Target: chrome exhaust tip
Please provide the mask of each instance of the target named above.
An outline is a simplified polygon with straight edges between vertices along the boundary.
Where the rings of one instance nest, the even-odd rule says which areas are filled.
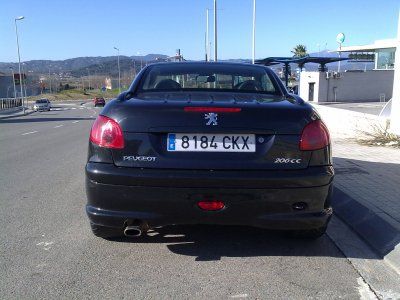
[[[126,226],[124,230],[124,235],[127,237],[140,237],[142,235],[142,231],[139,226]]]

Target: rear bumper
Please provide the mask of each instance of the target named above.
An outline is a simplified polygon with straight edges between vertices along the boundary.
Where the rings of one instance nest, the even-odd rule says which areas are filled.
[[[310,229],[324,226],[330,219],[332,212],[330,205],[331,184],[333,177],[333,167],[321,167],[298,171],[279,172],[267,171],[220,171],[144,170],[128,168],[118,168],[111,164],[88,163],[86,169],[86,187],[88,202],[86,210],[91,222],[99,225],[123,229],[127,222],[139,220],[148,222],[150,226],[159,226],[175,224],[201,224],[246,225],[275,229]],[[197,202],[205,200],[216,200],[225,202],[225,208],[216,212],[204,211],[197,207]],[[292,207],[295,202],[303,202],[307,204],[307,208],[301,211],[297,211]]]

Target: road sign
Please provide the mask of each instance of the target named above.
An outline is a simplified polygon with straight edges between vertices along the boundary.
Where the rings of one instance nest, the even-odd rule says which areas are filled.
[[[14,79],[15,85],[20,85],[20,75],[19,73],[15,73],[14,75]],[[21,76],[23,80],[26,80],[26,74],[22,74],[22,76]]]

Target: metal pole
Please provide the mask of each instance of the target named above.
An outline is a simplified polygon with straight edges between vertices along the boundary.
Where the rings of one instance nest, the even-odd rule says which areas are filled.
[[[120,54],[118,49],[118,75],[119,89],[119,93],[121,93],[121,81],[120,66]]]
[[[15,83],[14,72],[12,67],[10,67],[10,68],[12,72],[13,87],[14,89],[14,97],[16,100],[16,87]]]
[[[136,61],[135,60],[133,61],[134,65],[134,77],[136,77]]]
[[[252,40],[252,63],[255,64],[255,32],[256,14],[256,0],[253,0],[253,23]]]
[[[89,92],[91,90],[91,86],[90,77],[89,69],[87,67],[88,76],[88,80]]]
[[[339,60],[338,63],[338,73],[340,73],[341,61]],[[339,49],[340,51],[341,49],[341,43],[339,43]],[[339,50],[339,59],[341,58],[341,53]]]
[[[51,95],[52,93],[52,87],[51,72],[49,67],[49,89]]]
[[[28,101],[27,98],[26,85],[26,81],[24,81],[23,87],[24,91],[24,95],[26,103],[26,106]],[[25,63],[22,63],[22,72],[25,76],[25,71],[24,69]]]
[[[210,60],[209,43],[209,10],[207,7],[206,12],[206,42],[205,40],[206,46],[205,44],[206,50],[206,61],[208,61]]]
[[[118,77],[119,89],[119,93],[121,93],[121,82],[120,67],[120,52],[119,48],[115,47],[114,46],[115,51],[116,49],[118,53]]]
[[[214,0],[214,61],[217,61],[217,0]]]
[[[23,92],[23,87],[22,85],[23,81],[21,71],[21,67],[20,52],[19,41],[17,25],[17,20],[21,20],[24,18],[22,17],[18,17],[20,18],[15,18],[15,28],[16,36],[17,48],[18,56],[19,70],[20,88],[22,102],[23,110],[23,114],[25,114],[25,110]]]

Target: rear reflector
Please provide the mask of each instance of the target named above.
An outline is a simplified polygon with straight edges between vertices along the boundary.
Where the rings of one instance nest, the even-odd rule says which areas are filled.
[[[214,211],[223,209],[225,206],[223,202],[219,201],[202,201],[198,202],[198,205],[201,209],[209,211]]]
[[[124,141],[122,129],[116,121],[110,118],[100,115],[96,119],[92,127],[90,134],[90,141],[98,146],[107,148],[120,149],[124,148]]]
[[[299,146],[301,150],[305,151],[316,150],[324,148],[330,144],[330,139],[329,132],[325,124],[321,120],[317,120],[311,122],[305,126],[302,133]]]
[[[184,107],[184,111],[187,112],[196,112],[207,113],[211,112],[218,113],[233,113],[240,112],[241,110],[241,108],[223,107]]]

